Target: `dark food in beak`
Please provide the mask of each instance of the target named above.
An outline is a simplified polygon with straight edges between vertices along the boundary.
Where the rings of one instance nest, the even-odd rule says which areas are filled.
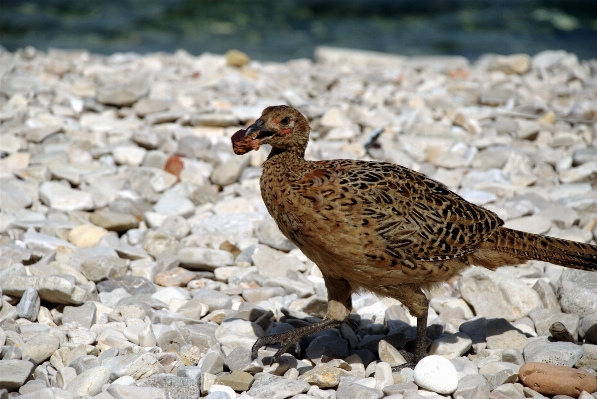
[[[265,130],[261,131],[252,126],[245,130],[243,129],[236,132],[231,138],[234,153],[238,155],[242,155],[247,153],[253,150],[257,151],[259,148],[262,140],[266,138],[274,135],[274,133]]]

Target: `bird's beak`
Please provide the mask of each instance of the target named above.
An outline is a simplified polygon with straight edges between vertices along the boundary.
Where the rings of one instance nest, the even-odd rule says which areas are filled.
[[[257,132],[261,131],[262,128],[264,124],[263,118],[259,118],[251,125],[246,129],[244,136],[247,137]]]
[[[273,136],[275,133],[264,129],[264,120],[260,118],[256,121],[245,130],[238,130],[231,138],[233,149],[236,154],[241,155],[253,150],[257,151],[262,143],[267,139]]]

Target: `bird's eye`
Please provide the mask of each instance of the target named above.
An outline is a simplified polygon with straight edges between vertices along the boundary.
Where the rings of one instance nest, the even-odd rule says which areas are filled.
[[[289,119],[290,118],[286,117],[282,119],[281,122],[282,125],[287,125],[289,123]]]

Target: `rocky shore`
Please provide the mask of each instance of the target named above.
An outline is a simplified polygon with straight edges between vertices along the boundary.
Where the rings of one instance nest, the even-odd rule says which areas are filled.
[[[262,348],[256,361],[250,358],[250,348],[261,335],[281,332],[318,320],[326,313],[326,289],[319,269],[282,235],[266,211],[259,192],[260,166],[268,154],[266,147],[241,157],[233,154],[229,137],[259,116],[263,107],[285,103],[298,108],[309,118],[312,130],[307,159],[352,158],[382,160],[406,166],[441,181],[466,199],[495,211],[511,228],[594,244],[597,239],[597,60],[583,61],[565,51],[546,51],[536,55],[484,56],[473,63],[461,57],[410,57],[319,47],[314,60],[300,59],[282,63],[262,63],[234,50],[225,55],[176,53],[95,55],[84,51],[51,50],[47,54],[28,47],[13,53],[0,51],[0,398],[70,399],[74,398],[347,399],[494,398],[597,398],[597,274],[536,262],[491,272],[476,267],[430,291],[429,355],[414,369],[396,370],[405,360],[396,348],[411,349],[416,322],[398,301],[362,293],[353,297],[354,310],[347,324],[306,338],[301,354],[288,353],[273,365],[268,360],[276,348]],[[553,330],[556,321],[570,336]]]

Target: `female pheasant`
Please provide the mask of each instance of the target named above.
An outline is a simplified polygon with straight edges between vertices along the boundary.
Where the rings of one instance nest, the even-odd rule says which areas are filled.
[[[232,138],[234,153],[243,154],[267,143],[273,147],[264,165],[260,183],[262,196],[268,210],[284,235],[321,269],[328,292],[328,311],[323,321],[283,333],[259,338],[253,347],[253,358],[261,346],[279,343],[281,347],[274,356],[274,361],[293,345],[300,349],[299,342],[301,338],[325,329],[341,325],[351,312],[351,293],[361,289],[400,300],[417,319],[417,337],[413,363],[417,363],[426,353],[426,332],[428,301],[422,290],[448,279],[470,265],[482,266],[491,269],[535,259],[584,270],[597,270],[597,247],[590,245],[502,228],[503,222],[495,213],[470,203],[451,191],[444,185],[410,169],[388,163],[347,160],[308,161],[303,159],[311,130],[306,119],[297,109],[286,106],[273,106],[265,109],[259,119],[246,130],[239,131]]]

